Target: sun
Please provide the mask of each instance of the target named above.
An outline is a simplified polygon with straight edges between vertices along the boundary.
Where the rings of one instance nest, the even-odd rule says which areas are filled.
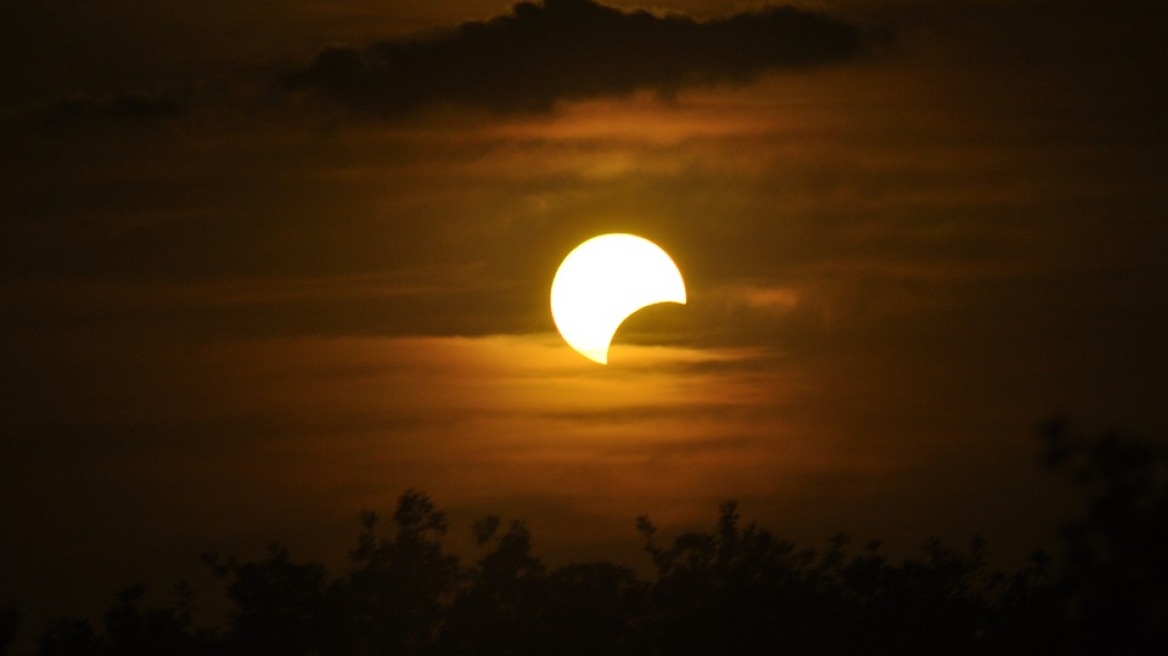
[[[686,289],[679,269],[667,253],[651,241],[631,234],[613,233],[594,237],[580,244],[565,257],[556,274],[551,287],[551,312],[557,328],[569,346],[589,359],[600,364],[607,364],[609,346],[618,328],[629,316],[646,306],[666,302],[686,304]]]

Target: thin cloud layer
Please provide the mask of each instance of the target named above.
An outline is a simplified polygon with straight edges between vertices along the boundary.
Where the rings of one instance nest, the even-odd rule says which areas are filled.
[[[862,36],[858,28],[837,19],[788,7],[775,7],[704,22],[680,15],[656,16],[645,11],[625,12],[587,0],[546,0],[542,5],[529,2],[515,4],[510,14],[482,22],[468,22],[449,32],[412,40],[386,40],[365,48],[333,47],[321,52],[312,64],[288,77],[290,87],[315,93],[361,111],[389,115],[405,113],[425,105],[446,104],[506,112],[547,110],[558,101],[617,96],[646,88],[669,94],[685,86],[747,81],[766,71],[847,60],[858,53]]]

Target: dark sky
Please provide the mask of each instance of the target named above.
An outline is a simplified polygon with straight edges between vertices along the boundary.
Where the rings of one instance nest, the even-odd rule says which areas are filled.
[[[0,6],[0,385],[0,600],[33,618],[100,609],[118,587],[142,580],[164,591],[180,576],[198,577],[201,551],[253,556],[275,538],[308,556],[339,560],[364,508],[387,510],[407,487],[424,490],[453,517],[455,543],[467,542],[471,518],[490,512],[528,520],[541,553],[559,559],[608,557],[638,563],[633,517],[646,512],[668,532],[707,525],[724,499],[777,533],[812,544],[839,530],[908,550],[933,534],[957,541],[982,533],[1005,559],[1047,541],[1068,507],[1063,489],[1039,469],[1035,426],[1057,414],[1089,430],[1115,426],[1158,439],[1168,434],[1168,265],[1168,40],[1168,9],[1161,1],[806,2],[798,12],[755,2],[619,2],[363,1],[336,6],[285,0],[206,1],[181,8],[143,0],[15,1]],[[603,231],[636,232],[670,251],[687,281],[689,305],[648,308],[622,326],[605,369],[573,353],[555,333],[546,298],[557,264],[577,242]]]

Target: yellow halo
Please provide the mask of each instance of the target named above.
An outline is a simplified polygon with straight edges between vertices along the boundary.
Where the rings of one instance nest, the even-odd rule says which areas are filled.
[[[663,302],[686,303],[685,285],[677,266],[665,251],[650,241],[631,234],[614,233],[594,237],[580,244],[566,256],[556,273],[551,289],[551,312],[557,328],[569,346],[589,359],[606,365],[609,346],[617,330],[626,318],[646,306]]]

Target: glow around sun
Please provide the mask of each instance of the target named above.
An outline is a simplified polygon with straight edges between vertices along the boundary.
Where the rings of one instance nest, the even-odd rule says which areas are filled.
[[[680,271],[667,253],[649,240],[630,234],[615,233],[597,236],[582,243],[569,253],[560,265],[551,286],[551,312],[558,330],[569,345],[587,358],[601,364],[607,364],[609,346],[618,328],[629,316],[646,306],[666,302],[686,304],[686,290]]]

